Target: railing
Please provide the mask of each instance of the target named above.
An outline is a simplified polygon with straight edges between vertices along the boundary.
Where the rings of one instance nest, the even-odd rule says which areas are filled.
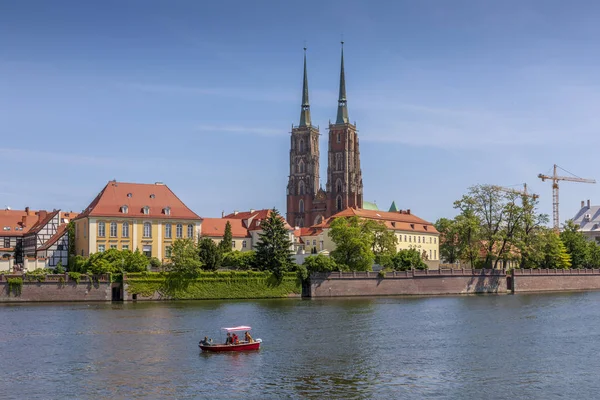
[[[515,269],[512,271],[514,276],[539,276],[562,275],[600,275],[600,269]]]
[[[398,278],[431,277],[473,276],[506,276],[505,270],[491,269],[442,269],[440,270],[416,270],[396,271],[386,272],[383,277],[377,272],[368,271],[362,272],[355,271],[353,272],[340,272],[318,273],[313,273],[311,276],[312,279],[365,279],[388,278]]]
[[[44,275],[22,274],[16,274],[0,274],[0,282],[6,282],[10,278],[23,278],[24,283],[29,282],[65,282],[74,281],[71,279],[70,281],[68,274],[48,274]],[[95,275],[90,276],[82,274],[79,279],[79,282],[89,282],[93,281],[102,282],[110,282],[111,280],[109,274]],[[38,276],[44,277],[41,281],[35,279]]]

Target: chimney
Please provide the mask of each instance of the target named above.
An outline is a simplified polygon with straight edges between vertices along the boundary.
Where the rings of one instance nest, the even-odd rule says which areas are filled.
[[[587,208],[590,208],[590,199],[588,199],[587,202]]]
[[[234,215],[237,215],[238,213],[238,211],[236,210],[234,210]]]
[[[25,208],[25,211],[26,215],[29,215],[30,209],[27,205]]]
[[[411,214],[411,210],[409,209],[407,209],[406,212],[409,216]]]
[[[254,209],[250,209],[250,213],[254,213],[256,211]]]
[[[221,218],[224,218],[224,211],[223,209]]]
[[[585,203],[582,199],[581,204],[581,208],[584,208],[585,204]]]
[[[45,210],[41,210],[38,212],[38,216],[40,221],[46,218],[47,215],[47,211]]]
[[[22,225],[25,226],[26,222],[26,216],[22,216]]]

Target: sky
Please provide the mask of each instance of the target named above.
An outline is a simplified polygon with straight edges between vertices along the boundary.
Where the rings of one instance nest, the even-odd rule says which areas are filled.
[[[593,149],[600,145],[600,53],[598,49],[600,2],[589,1],[465,0],[379,1],[206,1],[106,0],[102,2],[0,0],[0,189],[0,207],[82,211],[109,180],[144,183],[165,182],[197,215],[212,217],[238,210],[276,207],[285,213],[290,129],[300,121],[303,49],[306,45],[312,122],[321,127],[321,181],[326,184],[327,123],[336,118],[341,42],[343,38],[349,116],[359,129],[365,199],[386,210],[392,202],[429,221],[456,215],[453,205],[474,184],[491,184],[519,188],[526,182],[530,191],[540,195],[540,211],[552,215],[551,183],[536,178],[539,173],[550,173],[553,163],[583,178],[600,178]],[[560,221],[573,217],[584,199],[600,205],[600,184],[560,183]]]

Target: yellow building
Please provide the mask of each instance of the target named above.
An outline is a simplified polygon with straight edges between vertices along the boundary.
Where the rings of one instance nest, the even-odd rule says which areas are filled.
[[[86,257],[95,252],[101,252],[111,248],[122,250],[127,249],[134,251],[138,249],[149,257],[155,257],[163,261],[169,259],[173,241],[177,239],[186,238],[197,239],[201,231],[202,219],[192,211],[163,183],[148,184],[126,183],[110,181],[91,203],[75,220],[76,253]]]
[[[397,250],[408,249],[416,249],[425,261],[431,261],[433,265],[439,264],[439,233],[432,224],[410,213],[410,210],[388,211],[358,209],[349,207],[327,219],[322,223],[301,231],[300,236],[307,252],[317,246],[317,251],[326,250],[330,252],[335,249],[335,244],[329,236],[330,223],[336,218],[357,216],[362,219],[368,219],[383,222],[388,229],[394,232],[398,240]]]

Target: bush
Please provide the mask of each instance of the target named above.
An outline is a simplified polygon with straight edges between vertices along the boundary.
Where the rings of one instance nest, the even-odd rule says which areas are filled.
[[[417,250],[413,249],[404,249],[397,252],[392,258],[394,270],[402,271],[410,269],[427,269],[427,266],[421,258],[420,254]]]
[[[254,251],[249,251],[243,252],[235,250],[224,254],[222,264],[225,268],[226,267],[233,269],[247,270],[255,268],[255,264],[256,260]]]
[[[53,272],[55,274],[63,274],[65,273],[65,269],[63,266],[61,261],[60,260],[54,269]]]
[[[342,270],[342,268],[331,258],[321,254],[306,257],[303,264],[309,274],[315,272],[328,272]]]
[[[162,265],[161,261],[157,258],[155,257],[151,257],[149,261],[151,267],[155,269],[157,269],[161,267]]]

